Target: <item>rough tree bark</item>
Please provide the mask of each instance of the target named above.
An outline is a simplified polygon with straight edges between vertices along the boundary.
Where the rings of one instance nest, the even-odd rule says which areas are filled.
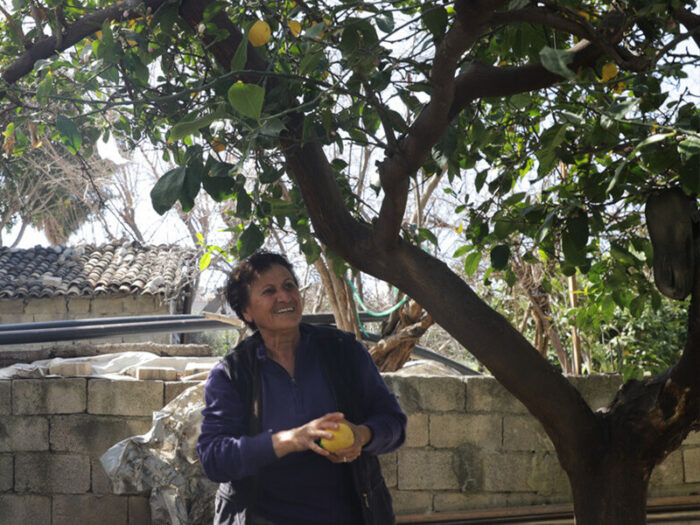
[[[565,29],[581,39],[573,51],[572,70],[589,64],[612,48],[627,69],[641,71],[648,61],[634,56],[619,45],[625,31],[617,31],[616,41],[604,41],[585,26],[556,15],[542,17],[542,10],[534,7],[498,12],[504,1],[459,0],[456,4],[457,20],[437,47],[429,82],[432,87],[430,102],[379,167],[384,197],[379,213],[373,224],[360,222],[348,212],[334,173],[318,141],[302,140],[303,116],[297,113],[279,139],[290,170],[299,185],[316,231],[321,240],[357,268],[397,286],[423,306],[436,321],[471,352],[543,425],[572,484],[577,524],[644,524],[646,489],[652,469],[680,444],[691,429],[700,427],[700,404],[700,263],[694,265],[688,336],[681,358],[674,367],[656,377],[626,384],[605,413],[594,413],[573,386],[541,357],[535,348],[498,313],[485,304],[447,265],[406,241],[400,235],[409,189],[409,177],[417,171],[454,116],[474,101],[485,96],[496,97],[545,88],[563,80],[538,64],[500,68],[475,63],[457,70],[463,55],[489,28],[509,22],[541,23]],[[56,39],[39,42],[2,74],[6,82],[14,82],[33,67],[35,60],[46,58],[98,29],[102,19],[123,20],[124,4],[133,5],[132,1],[95,13],[88,22],[67,31],[59,46]],[[243,35],[221,12],[208,21],[228,30],[229,38],[206,44],[221,66],[228,67]],[[208,1],[182,0],[179,13],[194,29],[201,21]],[[248,47],[247,71],[262,71],[267,66],[252,47]],[[700,17],[684,11],[674,17],[691,29],[700,26]],[[155,8],[162,2],[149,0],[146,4]],[[247,73],[246,78],[255,81],[255,73]]]
[[[392,372],[400,369],[409,359],[414,348],[422,336],[434,322],[433,318],[415,301],[409,300],[394,313],[398,314],[386,324],[382,331],[382,340],[372,347],[370,353],[381,372]]]

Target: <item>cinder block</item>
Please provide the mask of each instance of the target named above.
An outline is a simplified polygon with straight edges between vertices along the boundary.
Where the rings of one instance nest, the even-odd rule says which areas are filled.
[[[189,387],[198,385],[201,381],[170,381],[164,383],[164,406],[169,403]]]
[[[34,298],[30,301],[28,301],[24,307],[24,313],[33,315],[42,314],[48,315],[55,314],[61,316],[67,312],[67,306],[65,296],[54,296],[56,297],[42,298]]]
[[[193,362],[191,363],[187,363],[185,367],[184,375],[189,376],[194,374],[198,374],[207,373],[211,370],[216,363],[197,363]]]
[[[484,449],[496,449],[500,447],[502,442],[502,417],[498,415],[474,414],[430,414],[430,445],[440,448],[448,448],[457,447],[464,443],[474,444]]]
[[[399,451],[398,476],[398,489],[403,490],[460,490],[460,482],[455,471],[457,459],[451,451],[441,450],[410,449],[405,448]]]
[[[52,506],[53,518],[52,525],[74,525],[79,523],[86,524],[113,525],[128,525],[128,498],[119,496],[97,495],[55,495],[53,499]]]
[[[63,311],[61,312],[50,312],[34,313],[31,317],[31,321],[35,323],[40,323],[58,321],[69,320],[69,315],[67,311]]]
[[[136,380],[149,380],[172,381],[176,380],[177,376],[177,370],[172,367],[139,367],[136,371]]]
[[[148,497],[142,496],[128,496],[128,525],[151,525],[152,522],[151,517],[151,511]]]
[[[683,443],[683,445],[700,445],[700,431],[691,431],[686,438]],[[0,400],[0,404],[1,406],[1,402]]]
[[[48,450],[49,446],[49,427],[47,418],[38,416],[29,417],[25,416],[5,416],[0,419],[0,452],[43,451]]]
[[[397,397],[399,402],[406,413],[425,412],[438,412],[456,410],[463,410],[465,405],[465,383],[463,379],[458,377],[424,376],[404,376],[393,374],[384,374],[384,379],[388,387]]]
[[[526,416],[506,415],[503,419],[503,447],[505,450],[522,451],[542,451],[544,450],[553,451],[554,447],[540,423],[531,416]]]
[[[650,481],[650,487],[656,489],[664,487],[682,484],[684,479],[683,466],[683,455],[681,450],[676,450],[667,456],[662,463],[658,465],[653,469]]]
[[[5,494],[0,496],[0,522],[4,525],[39,524],[51,524],[51,498],[47,496],[31,495],[19,495]]]
[[[29,323],[33,321],[33,316],[20,313],[22,308],[20,305],[20,311],[13,313],[6,313],[0,314],[0,325],[19,324],[25,323]],[[13,345],[11,346],[7,345],[2,349],[13,348],[17,348]]]
[[[14,463],[12,454],[0,454],[0,492],[6,492],[13,489],[14,472],[13,465]]]
[[[151,315],[167,315],[170,313],[169,309],[162,309],[162,306],[156,303],[155,297],[151,295],[133,295],[128,297],[125,303],[125,311],[132,315],[144,314]]]
[[[61,494],[80,494],[88,492],[90,488],[90,461],[86,455],[69,454],[32,453],[30,454],[17,454],[15,458],[16,473],[15,480],[15,492],[23,492]]]
[[[397,516],[409,514],[426,514],[431,513],[433,509],[432,502],[433,497],[431,492],[423,491],[408,491],[391,489],[391,493],[394,510]]]
[[[484,478],[484,490],[488,492],[535,492],[544,496],[556,494],[565,494],[570,491],[568,479],[564,471],[559,465],[556,455],[552,453],[517,453],[491,454],[484,456],[483,474]]]
[[[56,378],[47,378],[45,379],[19,379],[13,381],[13,411],[14,415],[33,414],[56,414],[84,412],[86,408],[86,380],[75,378],[70,379]]]
[[[7,415],[11,414],[12,408],[11,396],[12,386],[12,381],[8,380],[0,380],[0,415]]]
[[[133,416],[151,416],[153,411],[159,410],[163,405],[163,383],[158,381],[138,381],[124,380],[90,379],[88,383],[88,413],[95,414],[107,414]]]
[[[495,412],[514,413],[527,413],[526,408],[491,376],[471,376],[466,379],[466,408],[468,412],[495,413]]]
[[[117,296],[112,295],[108,296],[97,296],[92,298],[91,307],[91,313],[95,315],[103,315],[107,314],[112,315],[124,314],[128,310],[125,310],[125,305],[128,304],[124,296]]]
[[[391,453],[385,454],[378,456],[383,476],[387,487],[392,488],[397,487],[398,481],[397,473],[398,461],[398,455],[396,451]]]
[[[63,362],[54,364],[49,367],[49,374],[53,375],[57,375],[65,377],[88,376],[92,375],[92,364],[89,362]]]
[[[419,447],[426,446],[429,441],[429,414],[413,413],[407,415],[406,441],[404,446],[409,447]]]
[[[591,409],[595,411],[608,406],[622,384],[622,380],[621,376],[614,374],[594,374],[583,376],[568,376],[567,378],[579,391],[589,405]]]
[[[686,483],[696,483],[700,482],[700,447],[694,447],[682,451],[683,459],[684,474]]]
[[[449,512],[507,506],[508,497],[508,493],[499,493],[479,494],[441,491],[435,494],[433,500],[434,508],[435,512]]]
[[[484,489],[487,491],[499,492],[518,491],[526,491],[529,489],[527,481],[529,474],[529,469],[532,463],[531,454],[491,454],[484,457]]]
[[[562,467],[560,466],[558,458],[554,452],[545,452],[543,453],[537,453],[533,455],[527,482],[529,489],[535,492],[539,495],[547,497],[558,496],[564,496],[571,499],[571,491],[569,479]]]
[[[22,300],[12,299],[2,299],[0,302],[0,324],[8,324],[4,320],[5,314],[15,315],[24,313],[24,303]]]
[[[82,415],[52,416],[51,421],[50,443],[52,451],[72,452],[88,455],[92,458],[98,458],[113,445],[128,437],[144,434],[150,429],[152,420],[148,418],[127,418],[103,416]]]
[[[90,298],[76,297],[70,297],[68,300],[67,307],[68,311],[73,318],[76,314],[87,314],[90,312],[91,300]],[[86,317],[86,315],[82,315],[79,317]]]

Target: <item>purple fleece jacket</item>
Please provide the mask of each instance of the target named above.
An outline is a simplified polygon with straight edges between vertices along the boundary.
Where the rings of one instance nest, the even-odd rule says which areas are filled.
[[[293,378],[277,363],[268,357],[262,344],[257,350],[262,384],[262,433],[254,436],[245,435],[247,414],[236,389],[220,363],[211,370],[205,388],[206,407],[203,411],[204,418],[198,443],[198,450],[205,474],[211,479],[221,483],[259,473],[258,512],[268,519],[285,524],[361,523],[358,504],[346,466],[333,463],[310,451],[290,454],[279,460],[274,453],[271,439],[272,433],[300,426],[327,413],[337,411],[330,387],[323,372],[316,347],[303,331],[297,353]],[[383,454],[397,449],[405,439],[406,417],[393,394],[389,391],[365,348],[357,341],[352,356],[361,371],[361,383],[356,386],[356,400],[368,417],[366,421],[352,421],[356,424],[366,424],[372,430],[372,440],[363,448],[363,454]]]

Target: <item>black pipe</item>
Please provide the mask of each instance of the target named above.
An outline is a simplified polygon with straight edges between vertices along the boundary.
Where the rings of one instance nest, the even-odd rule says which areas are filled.
[[[230,330],[235,328],[230,324],[196,315],[176,315],[100,318],[0,325],[0,345],[39,343],[88,339],[142,333],[189,333],[210,330]],[[480,373],[426,348],[416,345],[413,352],[416,356],[440,362],[458,371],[464,375],[480,375]],[[302,317],[304,322],[315,324],[332,324],[334,320],[333,314],[309,314]],[[382,318],[360,313],[360,320],[365,323],[381,321]],[[368,340],[378,341],[380,336],[373,334],[367,334]]]
[[[67,328],[98,325],[107,325],[129,323],[138,321],[145,322],[162,321],[176,319],[204,319],[202,315],[170,315],[148,316],[132,316],[78,319],[40,322],[21,323],[0,325],[0,333],[7,332],[25,330],[36,330],[50,328]]]

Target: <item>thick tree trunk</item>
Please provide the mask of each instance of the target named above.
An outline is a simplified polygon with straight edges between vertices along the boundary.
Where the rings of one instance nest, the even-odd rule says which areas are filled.
[[[577,472],[570,477],[574,502],[574,509],[577,525],[643,525],[646,521],[646,497],[648,482],[639,466],[624,454],[613,454],[608,452],[587,469]]]

